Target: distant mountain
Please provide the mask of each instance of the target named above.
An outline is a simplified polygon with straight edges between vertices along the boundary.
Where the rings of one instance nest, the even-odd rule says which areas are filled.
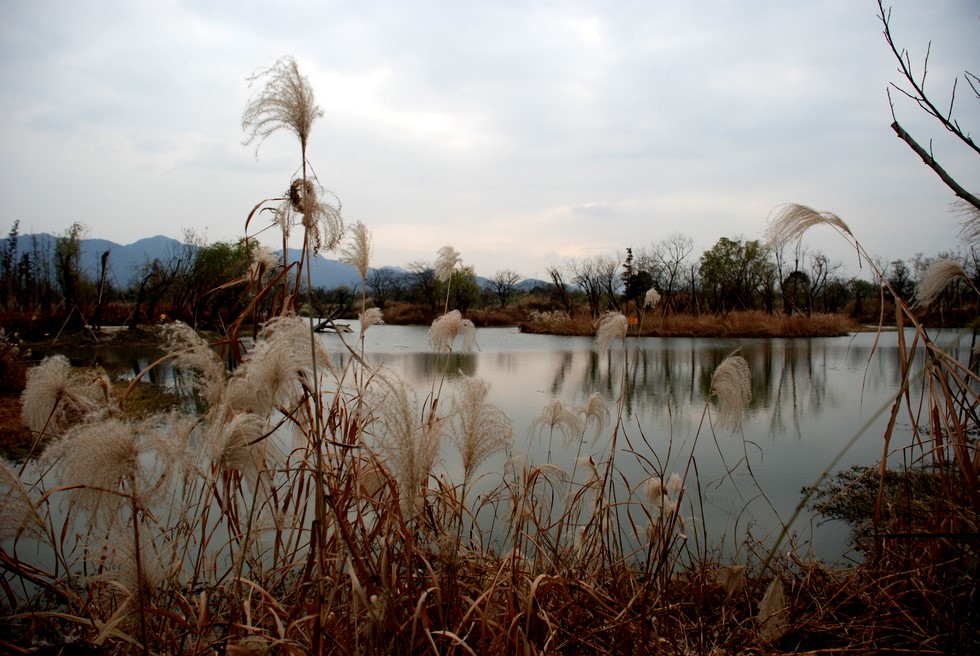
[[[142,265],[155,259],[168,263],[176,258],[185,257],[187,246],[178,240],[158,235],[124,245],[105,239],[94,238],[82,240],[81,265],[86,275],[95,281],[99,278],[101,255],[108,250],[108,280],[119,289],[126,289],[134,282]],[[360,275],[355,268],[344,263],[318,255],[313,261],[310,271],[312,286],[330,289],[342,286],[359,289],[361,285]],[[53,255],[57,237],[46,233],[18,236],[16,259],[18,262],[24,253],[30,253],[36,249],[39,257],[49,258]],[[527,279],[516,285],[519,290],[527,291],[537,286],[551,284],[541,280]],[[381,268],[399,275],[408,275],[407,271],[401,267],[385,266]],[[477,275],[477,281],[481,288],[489,288],[489,279]],[[289,249],[289,256],[294,262],[299,256],[299,249]],[[0,249],[5,249],[8,239],[4,238],[0,240]]]
[[[157,236],[138,240],[132,244],[124,245],[108,240],[95,238],[82,240],[81,266],[86,275],[95,281],[99,278],[102,253],[109,251],[108,280],[118,288],[126,289],[134,282],[142,265],[155,259],[168,263],[174,259],[185,256],[186,245],[175,239],[163,236]],[[313,261],[310,271],[313,286],[330,289],[342,286],[361,288],[360,274],[349,265],[318,255]],[[38,257],[50,259],[53,255],[57,237],[46,233],[19,235],[15,259],[19,261],[24,253],[30,253],[36,249]],[[292,259],[298,259],[299,251],[291,248],[289,254]],[[8,239],[4,238],[0,240],[0,249],[6,248]],[[394,271],[404,271],[391,266]]]

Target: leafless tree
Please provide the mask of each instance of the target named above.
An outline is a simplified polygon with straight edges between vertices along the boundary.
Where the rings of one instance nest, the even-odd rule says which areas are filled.
[[[664,299],[663,303],[665,312],[672,308],[674,303],[674,296],[683,282],[683,277],[687,268],[686,261],[693,251],[694,247],[693,239],[681,233],[673,233],[661,241],[654,247],[653,254],[659,273],[658,280],[659,286],[658,290]]]
[[[380,269],[373,269],[369,271],[366,280],[367,287],[370,292],[375,305],[380,309],[384,309],[385,305],[388,301],[397,300],[404,294],[404,281],[405,275],[390,268],[385,267]]]
[[[593,318],[597,318],[600,313],[600,302],[604,291],[603,280],[603,274],[600,268],[599,258],[584,258],[569,261],[568,267],[572,275],[572,283],[580,289],[585,295]]]
[[[948,103],[943,109],[926,90],[926,81],[931,50],[931,41],[927,46],[920,73],[914,72],[911,56],[907,49],[899,47],[894,41],[891,29],[891,10],[885,8],[883,0],[878,0],[880,20],[883,26],[885,39],[898,62],[901,81],[892,84],[888,92],[893,121],[891,126],[899,138],[903,139],[954,193],[972,208],[970,214],[972,223],[980,223],[980,198],[971,193],[955,180],[934,157],[931,144],[927,151],[899,123],[891,93],[892,88],[913,102],[976,155],[980,155],[980,146],[973,141],[968,129],[962,126],[954,113],[954,108],[959,78],[954,79]],[[975,74],[964,70],[963,78],[970,89],[975,100],[980,101],[980,78]],[[965,235],[974,234],[980,238],[980,226],[968,225],[964,229]]]
[[[496,272],[489,280],[489,283],[500,303],[501,308],[505,307],[516,292],[516,288],[521,279],[520,275],[512,270],[507,269]]]
[[[567,314],[571,315],[572,310],[571,299],[568,287],[568,283],[565,280],[565,273],[562,266],[557,265],[547,267],[546,271],[553,284],[554,292]]]

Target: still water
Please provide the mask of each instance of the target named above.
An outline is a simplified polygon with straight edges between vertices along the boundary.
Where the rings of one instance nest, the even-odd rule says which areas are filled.
[[[684,512],[693,528],[707,537],[709,545],[733,554],[740,551],[747,535],[766,544],[776,537],[801,501],[801,488],[814,483],[825,469],[840,470],[856,465],[872,465],[881,459],[887,412],[900,381],[897,333],[859,333],[845,337],[769,339],[631,338],[625,348],[598,355],[593,349],[593,339],[523,334],[512,328],[477,329],[477,349],[450,356],[445,397],[460,376],[476,376],[490,383],[489,401],[504,409],[513,421],[516,451],[537,464],[548,459],[570,471],[580,450],[577,444],[562,450],[561,438],[528,437],[528,427],[552,399],[578,404],[599,391],[622,421],[616,461],[624,479],[635,487],[650,475],[683,474],[690,460]],[[378,325],[366,330],[364,349],[371,361],[397,373],[424,396],[445,365],[445,358],[438,362],[427,341],[428,328]],[[752,402],[739,431],[711,427],[718,410],[707,397],[714,368],[735,351],[747,360],[752,372]],[[832,562],[848,552],[846,527],[805,511],[790,527],[801,549]],[[908,447],[912,442],[908,417],[900,414],[889,460],[909,462],[922,453]],[[971,349],[970,336],[946,332],[931,337],[964,362]],[[602,459],[609,452],[611,427],[595,442],[582,444],[581,455]],[[340,364],[350,357],[338,334],[324,334],[319,337]],[[484,471],[503,471],[503,454],[483,466]],[[441,464],[454,479],[454,456],[447,452]],[[356,345],[358,325],[353,322],[354,333],[343,335],[348,344]]]
[[[478,377],[491,384],[488,401],[504,409],[514,424],[514,459],[539,464],[547,461],[582,475],[576,456],[604,461],[610,452],[612,424],[595,440],[563,447],[561,436],[528,435],[528,427],[552,399],[580,405],[597,391],[620,419],[615,460],[623,493],[639,499],[641,484],[649,477],[688,472],[683,510],[690,532],[709,547],[735,557],[744,552],[747,537],[766,546],[778,536],[802,500],[801,489],[816,482],[823,471],[873,465],[882,458],[888,410],[900,383],[898,333],[861,333],[835,338],[742,339],[682,338],[629,338],[626,348],[596,354],[591,338],[523,334],[512,328],[477,329],[477,349],[437,359],[428,343],[428,327],[374,325],[365,332],[363,349],[369,361],[402,377],[424,398],[445,368],[446,381],[441,398],[448,401],[460,376]],[[715,427],[717,408],[708,397],[712,374],[725,358],[736,351],[749,363],[752,379],[752,401],[739,431]],[[846,526],[806,510],[789,527],[800,549],[828,561],[850,557]],[[894,463],[911,462],[922,454],[913,444],[908,414],[901,412],[888,457]],[[96,360],[139,372],[160,355],[153,350],[107,349]],[[358,348],[358,322],[352,322],[353,333],[317,335],[339,366],[348,363],[351,347]],[[973,336],[945,330],[930,337],[963,363],[968,360]],[[499,484],[508,454],[499,453],[481,467],[488,488]],[[438,466],[453,482],[462,480],[457,454],[446,444]],[[150,381],[167,386],[187,385],[166,363],[149,373]]]

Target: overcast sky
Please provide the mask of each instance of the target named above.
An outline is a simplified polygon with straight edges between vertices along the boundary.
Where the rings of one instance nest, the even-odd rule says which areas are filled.
[[[453,245],[481,276],[510,268],[527,277],[545,277],[545,267],[570,259],[644,248],[676,232],[694,238],[697,256],[721,237],[760,238],[772,209],[788,201],[840,214],[868,250],[889,259],[958,248],[958,216],[950,210],[955,197],[891,130],[886,86],[898,79],[873,0],[556,2],[378,1],[344,2],[0,0],[0,229],[59,233],[78,220],[92,235],[125,244],[157,233],[180,239],[190,229],[212,241],[240,238],[252,205],[285,190],[300,161],[298,142],[286,132],[271,136],[258,150],[242,145],[241,115],[252,93],[246,78],[286,54],[295,57],[325,115],[314,125],[308,155],[321,182],[342,200],[344,220],[365,222],[375,237],[374,267],[434,259],[440,246]],[[966,69],[980,74],[980,4],[975,0],[895,0],[892,30],[918,66],[932,39],[928,87],[945,102],[954,78]],[[980,162],[899,97],[897,117],[969,190],[980,191]],[[807,244],[851,265],[855,257],[831,231],[811,233]],[[980,105],[961,81],[956,109],[963,124],[980,134]],[[274,246],[279,240],[267,231],[261,240]]]

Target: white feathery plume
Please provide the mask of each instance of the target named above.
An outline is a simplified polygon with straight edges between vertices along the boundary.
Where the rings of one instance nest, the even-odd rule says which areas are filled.
[[[131,504],[130,498],[135,497],[140,507],[147,507],[157,500],[172,476],[170,469],[175,463],[172,457],[179,451],[168,445],[160,445],[159,440],[166,439],[167,433],[151,429],[159,418],[153,417],[143,422],[133,423],[110,419],[96,423],[86,423],[71,428],[59,439],[47,448],[42,457],[54,465],[61,485],[80,486],[69,491],[70,505],[80,508],[97,521],[104,521],[106,526],[111,526],[120,516],[120,511]]]
[[[207,442],[210,446],[212,467],[218,472],[225,473],[237,470],[254,490],[258,490],[264,481],[262,475],[280,464],[284,460],[283,456],[269,435],[269,425],[264,417],[243,411],[226,417],[221,421],[211,423],[208,430]]]
[[[580,439],[584,431],[584,421],[575,407],[565,405],[561,400],[554,399],[545,406],[542,411],[530,424],[528,428],[528,437],[547,429],[551,432],[558,430],[562,435],[564,444],[572,443]]]
[[[164,327],[164,333],[167,339],[167,349],[172,358],[175,368],[195,373],[193,387],[208,404],[212,406],[218,403],[225,388],[226,378],[226,370],[219,357],[207,342],[190,326],[180,321],[176,321]]]
[[[378,383],[372,390],[369,401],[381,430],[376,432],[378,444],[397,483],[401,508],[407,519],[413,517],[421,509],[429,475],[439,449],[444,424],[443,420],[423,421],[419,414],[415,393],[409,385],[395,376],[379,374]]]
[[[296,61],[289,56],[278,60],[272,67],[258,72],[249,78],[250,84],[265,82],[261,88],[248,103],[242,117],[242,126],[248,135],[245,145],[256,142],[256,152],[265,138],[282,128],[295,134],[300,141],[304,157],[312,125],[324,113],[315,103],[312,87],[306,77],[300,74]]]
[[[372,326],[375,325],[384,323],[382,310],[378,308],[370,308],[361,313],[359,317],[361,330],[362,333]]]
[[[340,250],[340,261],[354,267],[358,272],[363,284],[366,284],[369,267],[372,243],[370,232],[362,222],[357,222],[352,226],[350,242]]]
[[[497,406],[486,402],[489,384],[483,380],[467,377],[460,380],[460,385],[453,401],[453,410],[455,430],[452,437],[461,455],[464,469],[464,484],[470,480],[475,470],[491,455],[509,446],[512,440],[513,432],[511,421],[504,411]]]
[[[462,263],[461,254],[452,247],[447,245],[439,249],[435,267],[436,278],[445,283],[450,280],[456,267]]]
[[[661,299],[660,293],[654,288],[650,288],[646,293],[644,299],[644,308],[653,309],[656,307]]]
[[[252,281],[260,282],[264,276],[275,269],[279,263],[277,257],[273,254],[271,250],[260,244],[255,244],[252,249],[250,266],[249,271],[249,276]]]
[[[804,233],[812,227],[820,225],[830,225],[840,232],[853,237],[851,231],[845,222],[835,214],[828,212],[819,212],[803,205],[789,203],[780,206],[774,210],[774,214],[766,231],[766,247],[778,248],[786,244],[800,239]]]
[[[303,319],[293,316],[285,316],[270,320],[264,325],[254,348],[235,372],[227,387],[227,400],[231,410],[266,415],[281,406],[289,408],[298,402],[312,387],[314,364],[317,372],[335,372],[330,356],[321,343],[317,340],[311,353],[310,327]]]
[[[617,340],[622,340],[624,344],[628,329],[628,320],[621,312],[607,312],[599,321],[596,333],[595,344],[595,350],[601,353],[608,351],[611,347],[613,342]]]
[[[111,385],[103,370],[73,371],[67,358],[61,355],[47,357],[38,365],[27,372],[26,384],[22,397],[22,419],[25,425],[35,432],[46,430],[48,434],[59,433],[69,426],[82,420],[102,418],[116,413],[116,403],[111,394]]]
[[[921,279],[916,286],[914,294],[914,307],[925,307],[931,305],[954,279],[969,279],[962,265],[950,259],[943,259],[932,263],[923,274]]]
[[[760,601],[757,616],[757,621],[759,625],[759,635],[766,642],[777,640],[788,632],[790,628],[790,623],[788,615],[788,606],[785,596],[784,586],[780,578],[776,575],[768,586],[762,600]]]
[[[732,353],[715,371],[711,382],[710,393],[718,398],[720,408],[719,425],[730,427],[734,430],[738,430],[741,426],[745,410],[751,400],[751,371],[745,359]]]
[[[0,458],[0,540],[16,539],[23,535],[51,544],[50,538],[43,519],[37,509],[36,500],[15,471]]]
[[[593,440],[597,439],[608,424],[611,416],[611,412],[607,403],[601,393],[595,392],[588,398],[586,402],[580,409],[584,417],[584,429],[587,430],[589,426],[594,426],[595,430]]]
[[[468,319],[464,319],[458,310],[453,310],[435,319],[428,333],[428,341],[436,352],[453,351],[453,344],[458,336],[462,336],[462,350],[468,352],[475,346],[475,325]]]

